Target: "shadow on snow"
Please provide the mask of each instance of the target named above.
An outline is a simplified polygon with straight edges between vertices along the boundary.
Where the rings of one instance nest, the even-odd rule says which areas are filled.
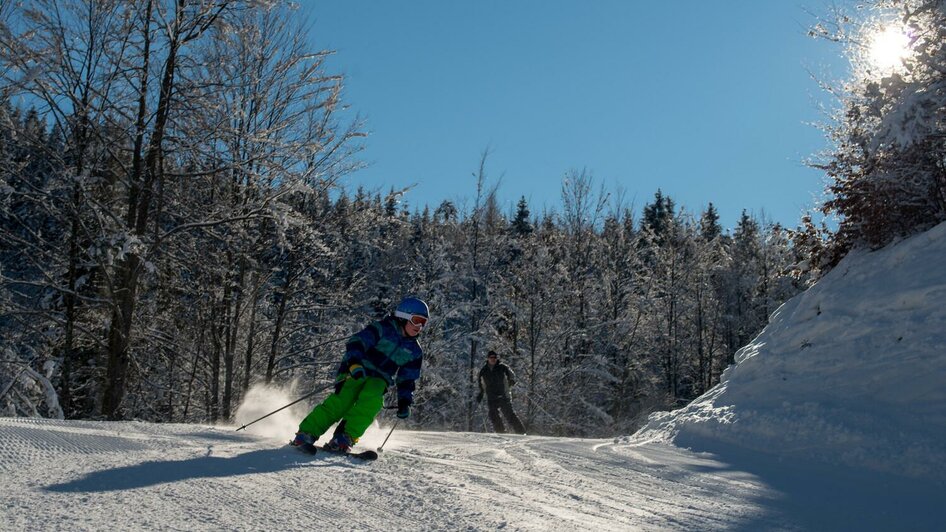
[[[126,490],[201,478],[216,478],[275,472],[302,466],[323,466],[329,464],[324,460],[330,460],[334,465],[341,464],[354,467],[349,458],[331,457],[319,458],[307,456],[292,449],[278,448],[253,451],[230,457],[205,456],[177,461],[154,461],[93,472],[73,481],[48,486],[44,490],[52,492],[102,492]]]
[[[764,499],[757,501],[765,510],[763,514],[747,519],[730,530],[751,531],[767,529],[834,530],[942,530],[942,509],[946,504],[946,495],[942,483],[918,480],[865,470],[858,470],[842,466],[793,460],[783,462],[770,454],[746,449],[710,440],[680,437],[676,445],[708,453],[723,466],[711,468],[692,466],[693,472],[712,472],[736,475],[750,474],[772,489]]]

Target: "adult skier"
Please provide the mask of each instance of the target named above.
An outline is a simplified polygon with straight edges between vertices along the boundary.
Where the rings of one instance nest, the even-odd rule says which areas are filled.
[[[393,314],[372,323],[349,339],[346,345],[346,351],[337,371],[335,390],[302,420],[292,444],[311,450],[316,440],[333,424],[345,418],[344,430],[338,431],[324,447],[327,451],[348,452],[364,433],[383,407],[383,395],[389,386],[395,385],[397,390],[397,418],[409,418],[416,380],[420,377],[423,353],[416,339],[430,319],[428,305],[419,298],[407,297],[398,304]]]
[[[510,390],[511,386],[516,382],[515,375],[509,367],[499,360],[499,355],[491,349],[487,355],[487,361],[479,373],[479,393],[476,399],[479,404],[482,400],[485,392],[489,416],[497,433],[505,433],[505,426],[500,415],[500,410],[512,426],[513,430],[519,434],[525,434],[524,426],[512,408]]]

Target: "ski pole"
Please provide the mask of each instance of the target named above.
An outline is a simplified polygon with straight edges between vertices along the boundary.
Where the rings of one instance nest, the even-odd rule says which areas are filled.
[[[240,431],[253,424],[291,406],[327,389],[336,385],[336,383],[332,382],[325,386],[321,387],[290,403],[257,419],[245,424],[242,426],[236,429],[236,431]]]
[[[397,418],[392,426],[392,427],[387,436],[381,445],[377,450],[378,452],[382,452],[384,446],[390,437],[401,418]]]

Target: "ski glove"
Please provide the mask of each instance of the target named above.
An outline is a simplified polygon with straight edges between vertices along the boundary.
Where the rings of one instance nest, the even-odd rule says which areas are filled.
[[[364,368],[359,364],[354,364],[350,366],[349,373],[353,379],[360,379],[365,377],[366,375]]]
[[[410,415],[410,409],[411,403],[406,399],[398,399],[398,404],[396,416],[401,419],[407,419]]]

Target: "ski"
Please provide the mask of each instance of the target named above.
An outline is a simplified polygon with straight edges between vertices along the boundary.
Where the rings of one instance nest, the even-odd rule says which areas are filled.
[[[342,456],[347,456],[366,461],[372,461],[378,459],[379,456],[377,452],[371,450],[367,450],[359,452],[351,452],[331,451],[325,450],[322,446],[318,446],[310,444],[301,444],[303,445],[293,446],[301,452],[312,455],[320,453]]]
[[[317,448],[321,451],[330,454],[342,455],[352,457],[360,460],[367,461],[372,461],[377,460],[379,456],[377,452],[371,450],[367,450],[359,452],[340,452],[326,451],[321,448]]]

